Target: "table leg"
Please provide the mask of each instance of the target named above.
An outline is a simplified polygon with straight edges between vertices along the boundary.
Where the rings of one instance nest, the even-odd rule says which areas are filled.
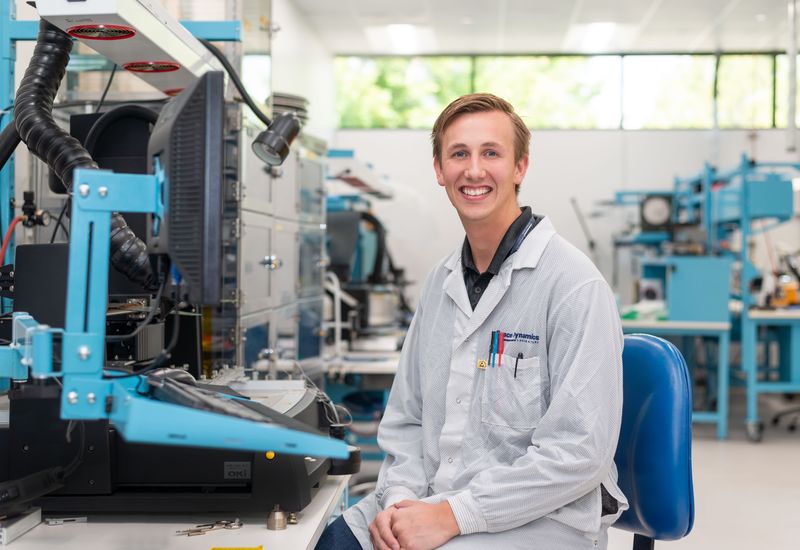
[[[718,439],[722,440],[726,438],[727,434],[729,397],[729,340],[730,338],[728,330],[720,334],[718,344],[718,359],[717,372],[718,376],[717,385],[717,412],[718,416],[717,427],[717,433]]]
[[[742,367],[746,375],[747,386],[746,391],[747,407],[746,428],[748,438],[754,441],[760,441],[763,434],[763,428],[758,417],[757,400],[758,396],[757,387],[756,342],[757,325],[744,314],[741,320],[741,357]]]

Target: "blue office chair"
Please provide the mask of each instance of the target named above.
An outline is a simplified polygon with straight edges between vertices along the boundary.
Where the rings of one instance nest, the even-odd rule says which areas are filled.
[[[665,340],[649,335],[637,334],[624,337],[623,368],[624,398],[621,431],[615,459],[619,474],[619,486],[627,497],[630,505],[614,526],[634,533],[633,550],[652,550],[656,540],[675,540],[687,536],[692,529],[694,518],[694,505],[691,460],[691,424],[692,404],[690,379],[685,361],[675,346]]]

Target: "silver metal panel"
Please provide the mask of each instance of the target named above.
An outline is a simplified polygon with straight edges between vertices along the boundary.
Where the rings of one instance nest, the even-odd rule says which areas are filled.
[[[325,165],[319,160],[303,156],[299,161],[298,168],[299,202],[300,219],[305,222],[325,223],[325,192],[324,187]]]
[[[249,122],[245,121],[241,136],[240,150],[243,175],[241,191],[241,209],[267,214],[273,214],[272,193],[273,178],[270,173],[270,168],[252,152],[251,144],[260,131],[252,126]]]
[[[239,344],[239,355],[242,359],[242,364],[245,368],[249,368],[254,362],[266,355],[267,351],[271,348],[271,343],[274,337],[271,329],[274,310],[267,310],[241,317],[240,322],[242,334]]]
[[[300,153],[294,148],[290,153],[281,166],[274,168],[272,172],[275,177],[272,182],[272,195],[273,213],[276,217],[289,220],[299,220],[299,214],[300,208],[298,187],[298,166]]]
[[[316,357],[320,357],[322,353],[324,332],[323,327],[323,313],[324,307],[322,294],[309,299],[305,299],[298,302],[298,320],[299,324],[298,341],[298,357],[303,360]]]
[[[270,340],[275,351],[279,359],[294,360],[298,359],[298,342],[299,316],[297,304],[295,303],[277,309],[272,312],[270,327]]]
[[[240,277],[241,287],[241,312],[243,316],[270,308],[272,304],[270,257],[274,218],[242,210],[241,215],[241,255],[240,259],[241,273]]]
[[[270,285],[271,283],[272,304],[275,308],[295,302],[299,294],[299,226],[297,222],[275,219],[273,228],[271,253],[272,259]]]
[[[300,285],[299,294],[303,298],[323,294],[323,280],[325,269],[324,249],[325,241],[325,228],[321,223],[311,224],[302,223],[300,227],[299,238],[299,281]]]

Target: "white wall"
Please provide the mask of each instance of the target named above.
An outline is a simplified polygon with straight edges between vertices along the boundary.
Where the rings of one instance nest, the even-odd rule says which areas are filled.
[[[670,189],[674,175],[690,176],[701,171],[704,161],[714,161],[721,168],[734,168],[742,152],[755,153],[757,159],[763,161],[796,160],[784,151],[785,133],[772,130],[755,133],[744,131],[534,131],[531,146],[531,165],[520,192],[520,203],[550,217],[560,234],[584,251],[589,251],[569,198],[575,196],[584,212],[590,216],[588,223],[597,243],[599,266],[610,282],[612,269],[612,234],[625,227],[626,211],[597,205],[598,201],[611,200],[615,191],[623,189]],[[428,132],[407,130],[341,130],[336,132],[332,147],[355,149],[358,159],[372,163],[377,171],[388,175],[396,189],[395,198],[389,201],[373,201],[375,213],[384,221],[389,233],[389,245],[397,265],[406,268],[408,278],[419,283],[408,291],[415,303],[420,286],[432,265],[462,242],[464,233],[443,189],[437,185],[432,168],[432,156]],[[800,232],[795,221],[771,233],[774,240],[788,250],[800,249]],[[624,251],[620,257],[620,293],[624,303],[630,301],[630,266]],[[756,262],[766,265],[767,255],[761,251],[756,254]]]
[[[272,89],[277,92],[283,92],[302,96],[309,100],[309,121],[304,131],[326,140],[330,139],[337,124],[333,56],[324,46],[303,15],[290,0],[273,0],[272,9],[272,19],[281,29],[272,36]]]

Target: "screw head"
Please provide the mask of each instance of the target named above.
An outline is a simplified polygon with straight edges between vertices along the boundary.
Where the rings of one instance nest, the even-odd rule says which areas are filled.
[[[73,391],[70,391],[67,395],[67,399],[68,403],[72,405],[76,404],[78,400],[78,396],[77,392]]]
[[[89,185],[85,184],[81,184],[78,188],[80,196],[82,197],[86,197],[89,195],[90,189]]]
[[[90,349],[86,345],[82,346],[78,349],[78,354],[81,360],[86,360],[89,358],[90,354]]]
[[[90,405],[95,404],[96,400],[96,394],[92,392],[91,392],[87,394],[87,401]]]
[[[101,198],[105,198],[108,194],[108,188],[104,186],[102,186],[98,189],[98,193]]]

